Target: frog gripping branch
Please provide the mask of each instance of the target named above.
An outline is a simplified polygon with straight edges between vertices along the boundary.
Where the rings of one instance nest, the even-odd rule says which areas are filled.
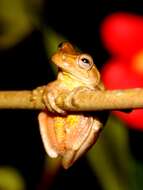
[[[84,114],[79,112],[75,114],[66,112],[56,105],[56,98],[62,93],[69,93],[69,97],[73,95],[76,91],[87,89],[96,91],[97,90],[104,91],[104,87],[100,80],[100,75],[96,67],[93,62],[93,60],[90,55],[81,53],[75,50],[73,46],[69,42],[65,42],[60,44],[56,53],[52,57],[53,63],[57,66],[59,70],[57,78],[54,82],[49,83],[45,88],[43,95],[43,100],[45,105],[51,112],[45,110],[40,113],[38,117],[41,135],[44,145],[45,149],[49,156],[53,158],[60,156],[62,159],[62,163],[63,167],[67,169],[96,142],[98,136],[100,132],[103,127],[103,122],[98,116],[94,115]],[[70,103],[67,98],[67,104],[71,104]]]
[[[143,108],[143,88],[137,88],[113,90],[105,90],[103,85],[100,79],[100,75],[90,55],[81,53],[75,50],[71,44],[67,42],[60,44],[60,45],[56,53],[52,57],[52,61],[60,69],[56,80],[44,86],[37,87],[33,90],[11,91],[0,91],[0,109],[34,109],[42,110],[38,117],[42,139],[47,153],[51,157],[61,157],[63,167],[67,169],[95,143],[106,120],[105,110],[119,110]]]

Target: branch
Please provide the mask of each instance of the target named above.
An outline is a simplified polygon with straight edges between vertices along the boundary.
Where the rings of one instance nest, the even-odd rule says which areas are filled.
[[[80,91],[76,93],[72,96],[71,101],[72,106],[70,106],[66,105],[66,98],[68,98],[68,94],[63,96],[58,97],[56,102],[57,104],[58,105],[66,110],[77,111],[87,111],[106,110],[111,110],[137,108],[143,108],[143,88],[133,88],[135,89],[117,90],[95,91],[89,90],[83,91],[85,92]]]
[[[72,95],[74,96],[69,96],[69,94],[60,94],[56,100],[56,104],[61,108],[65,110],[72,111],[87,111],[108,110],[128,109],[133,108],[143,108],[143,88],[133,88],[135,89],[117,90],[96,91],[90,90],[85,90],[84,88],[84,93],[81,89]],[[42,100],[44,88],[46,87],[42,86],[44,87],[39,87],[31,91],[1,91],[0,94],[0,109],[43,109],[46,107],[45,106]]]

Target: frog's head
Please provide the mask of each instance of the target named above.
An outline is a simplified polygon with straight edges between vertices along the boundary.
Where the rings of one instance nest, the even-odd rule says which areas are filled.
[[[81,53],[74,48],[69,42],[63,42],[58,46],[58,50],[57,51],[52,57],[52,61],[57,65],[59,69],[62,73],[70,76],[76,78],[74,79],[79,80],[83,83],[85,83],[88,85],[96,86],[98,85],[100,80],[100,76],[99,72],[96,67],[91,56],[87,54]]]

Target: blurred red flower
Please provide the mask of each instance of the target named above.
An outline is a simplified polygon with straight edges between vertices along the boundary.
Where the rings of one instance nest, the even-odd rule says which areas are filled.
[[[101,70],[102,79],[107,89],[123,89],[130,88],[143,87],[143,17],[127,13],[115,13],[105,18],[101,26],[101,37],[105,46],[112,55],[111,59],[106,62],[103,67],[102,72]],[[124,121],[131,127],[143,130],[143,109],[137,109],[139,110],[134,110],[130,113],[125,113],[117,111],[112,112]]]

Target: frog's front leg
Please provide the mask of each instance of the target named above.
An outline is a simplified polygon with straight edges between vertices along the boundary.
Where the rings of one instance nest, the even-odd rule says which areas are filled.
[[[66,104],[67,106],[72,108],[73,106],[74,108],[73,96],[78,93],[81,93],[82,91],[83,95],[85,91],[90,91],[95,89],[84,86],[80,86],[73,89],[73,90],[69,92],[67,97],[66,97],[64,101],[65,102],[65,106]]]
[[[44,103],[50,112],[57,113],[64,115],[66,114],[66,111],[63,110],[56,105],[55,101],[58,96],[60,93],[60,89],[58,88],[56,88],[56,86],[54,82],[50,84],[45,89],[45,90],[43,94],[43,99]]]

